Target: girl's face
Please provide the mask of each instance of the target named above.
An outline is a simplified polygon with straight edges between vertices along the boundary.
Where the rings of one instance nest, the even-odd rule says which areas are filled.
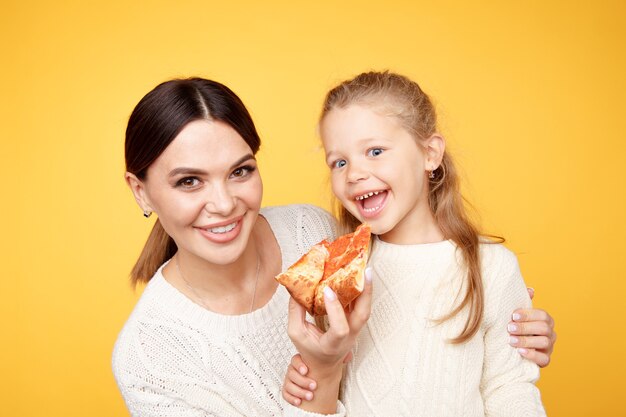
[[[127,173],[127,179],[142,210],[155,211],[163,227],[176,243],[180,251],[195,256],[213,264],[225,265],[236,261],[242,254],[247,245],[260,208],[262,196],[262,183],[257,167],[257,163],[251,149],[239,134],[231,126],[219,121],[198,120],[188,123],[155,162],[149,167],[144,181],[139,180],[133,175]]]
[[[401,243],[411,241],[411,234],[430,228],[435,224],[428,205],[428,173],[440,164],[429,142],[434,139],[436,145],[444,143],[440,136],[427,139],[424,147],[418,145],[415,139],[400,123],[396,117],[381,115],[368,106],[355,104],[344,108],[336,108],[327,113],[320,126],[322,140],[326,153],[326,161],[331,170],[331,179],[333,191],[345,208],[361,221],[371,224],[372,233],[380,235],[386,241]]]

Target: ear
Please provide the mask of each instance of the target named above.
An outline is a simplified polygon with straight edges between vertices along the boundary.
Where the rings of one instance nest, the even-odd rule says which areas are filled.
[[[442,161],[445,149],[445,139],[438,133],[436,133],[431,136],[424,142],[426,160],[425,158],[425,168],[429,171],[433,171],[437,169],[440,165]]]
[[[144,182],[140,180],[137,176],[127,171],[124,176],[126,181],[134,196],[137,203],[144,212],[147,211],[151,212],[154,211],[151,204],[146,191]]]

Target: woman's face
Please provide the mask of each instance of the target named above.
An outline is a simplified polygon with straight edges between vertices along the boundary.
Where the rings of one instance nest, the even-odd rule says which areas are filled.
[[[139,182],[137,191],[129,181],[142,208],[153,211],[157,214],[164,229],[175,241],[179,249],[213,264],[225,265],[236,261],[242,254],[247,245],[261,205],[262,195],[262,182],[252,150],[238,133],[227,124],[219,121],[199,120],[188,123],[155,162],[149,167],[145,180]]]

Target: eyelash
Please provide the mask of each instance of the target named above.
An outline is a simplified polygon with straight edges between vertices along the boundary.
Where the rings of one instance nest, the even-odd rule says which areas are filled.
[[[345,164],[342,166],[338,166],[338,163],[343,162],[348,163],[345,160],[341,159],[342,160],[337,160],[332,162],[331,165],[331,169],[337,169],[341,168],[346,165]]]
[[[231,173],[230,177],[235,178],[242,178],[246,177],[251,174],[256,170],[256,166],[247,165],[246,166],[242,166],[238,168],[237,168]],[[246,172],[242,175],[238,176],[234,176],[234,172],[240,171],[238,170],[242,170]]]
[[[384,149],[379,147],[375,147],[367,150],[366,155],[372,157],[376,157],[383,153],[386,150]],[[382,151],[377,155],[369,155],[374,151]]]
[[[183,184],[187,181],[192,180],[199,182],[200,181],[199,178],[195,177],[186,177],[182,178],[176,182],[176,187],[181,187],[191,189],[189,188],[193,188],[198,184],[191,185],[187,185]]]
[[[376,147],[372,148],[368,148],[366,152],[366,156],[371,157],[376,157],[381,155],[385,150],[384,148]],[[333,169],[337,169],[341,168],[346,165],[338,166],[338,164],[342,162],[347,163],[344,159],[339,159],[334,161],[330,164],[332,170]],[[374,151],[380,151],[379,155],[374,155],[370,154]]]
[[[256,167],[250,165],[246,165],[235,169],[230,175],[229,178],[239,179],[244,178],[248,176],[256,170]],[[181,187],[187,189],[192,189],[198,186],[198,184],[201,180],[197,177],[186,177],[182,178],[176,182],[176,187]],[[194,185],[184,185],[188,181],[194,181]],[[242,175],[236,176],[235,172],[239,171],[243,171]]]

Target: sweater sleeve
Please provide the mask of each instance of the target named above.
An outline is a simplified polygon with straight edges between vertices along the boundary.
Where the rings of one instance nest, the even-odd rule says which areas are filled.
[[[485,303],[484,366],[480,389],[484,400],[486,416],[505,416],[509,417],[522,416],[545,416],[538,388],[534,384],[540,376],[537,365],[523,358],[509,343],[509,336],[507,329],[511,314],[516,308],[529,308],[531,304],[516,258],[509,250],[499,245],[487,245],[492,247],[486,252],[493,252],[482,261],[488,265],[483,270],[485,281]]]
[[[345,406],[339,401],[337,401],[337,409],[335,414],[321,414],[313,412],[309,412],[296,407],[289,403],[283,400],[284,417],[347,417]]]

